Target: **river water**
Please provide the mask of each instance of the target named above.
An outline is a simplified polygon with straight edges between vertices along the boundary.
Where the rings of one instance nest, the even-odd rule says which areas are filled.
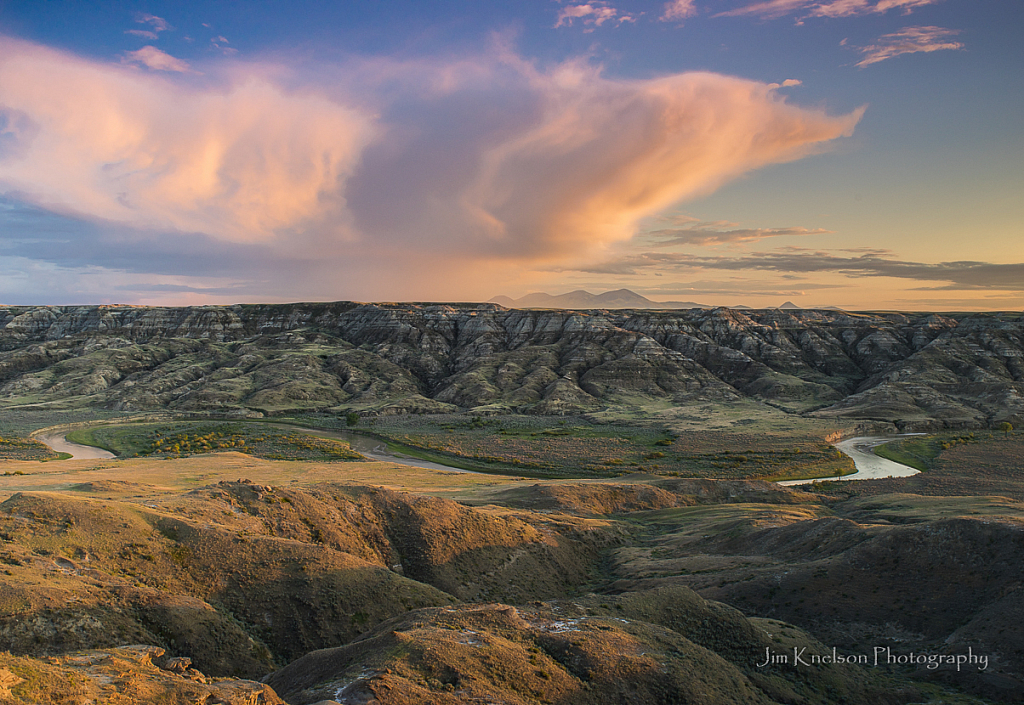
[[[816,481],[837,480],[857,480],[912,476],[920,473],[917,469],[883,458],[874,453],[873,448],[895,440],[895,436],[865,436],[846,439],[834,444],[836,448],[853,459],[858,472],[839,478],[819,478],[815,479],[783,481],[777,484],[788,486],[808,484]],[[921,434],[903,434],[904,436]]]
[[[288,428],[346,441],[351,445],[352,449],[369,459],[428,469],[456,472],[473,472],[466,470],[393,453],[381,441],[354,433],[342,431],[327,431],[320,429],[297,428],[292,426],[285,426]],[[117,456],[103,449],[70,442],[62,432],[37,436],[35,439],[45,444],[57,452],[69,453],[74,459],[111,459]]]
[[[853,459],[858,472],[839,478],[823,478],[783,481],[776,484],[787,486],[803,485],[818,481],[875,479],[897,477],[906,477],[918,474],[918,470],[875,455],[873,448],[894,440],[894,436],[864,436],[846,439],[834,444],[836,448]],[[322,429],[299,428],[299,430],[346,441],[351,445],[352,449],[371,460],[390,462],[414,467],[451,472],[474,472],[391,452],[383,442],[360,434],[342,431],[326,431]],[[68,441],[63,433],[55,433],[36,437],[57,452],[70,453],[72,458],[87,459],[109,459],[117,456],[105,450]]]
[[[371,460],[390,462],[415,467],[436,470],[454,472],[479,474],[472,471],[423,460],[391,452],[383,442],[357,433],[342,431],[327,431],[320,429],[298,428],[296,429],[322,436],[334,438],[348,442],[354,451]]]
[[[36,437],[37,440],[45,444],[57,452],[70,454],[74,459],[111,459],[117,456],[105,450],[98,448],[79,444],[68,441],[63,433],[55,433]]]

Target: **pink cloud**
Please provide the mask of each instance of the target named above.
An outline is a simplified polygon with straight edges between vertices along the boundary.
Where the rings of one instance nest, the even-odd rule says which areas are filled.
[[[825,150],[831,141],[852,133],[862,111],[837,116],[788,104],[772,85],[709,73],[689,73],[644,80],[614,80],[581,59],[542,69],[504,49],[460,60],[354,60],[340,67],[309,67],[224,61],[202,64],[202,74],[152,73],[82,58],[16,40],[0,43],[0,90],[9,124],[19,126],[0,162],[0,189],[47,209],[131,228],[122,235],[143,250],[154,232],[178,232],[214,242],[257,245],[285,261],[308,260],[307,284],[328,287],[340,277],[373,288],[399,277],[409,290],[443,270],[452,282],[479,280],[482,286],[527,263],[581,260],[634,236],[638,222],[688,198],[706,194],[749,171]]]
[[[142,13],[138,13],[135,17],[137,23],[150,25],[153,31],[158,33],[164,31],[168,31],[174,28],[163,18],[150,14]]]
[[[633,22],[634,18],[626,13],[620,14],[618,10],[607,3],[596,0],[590,3],[566,6],[558,14],[554,27],[571,26],[574,20],[580,19],[584,24],[592,27],[601,25],[610,20],[617,20],[618,25],[624,22]]]
[[[697,15],[697,9],[695,5],[695,0],[673,0],[670,2],[665,3],[663,13],[659,19],[661,21],[680,21],[693,16]]]
[[[690,73],[644,81],[614,81],[603,78],[598,71],[577,65],[563,67],[559,72],[533,77],[548,106],[543,120],[525,133],[489,151],[481,175],[468,200],[479,208],[481,226],[496,247],[562,255],[631,237],[638,221],[683,200],[708,193],[743,173],[769,164],[796,160],[821,148],[820,144],[851,133],[862,111],[838,118],[788,105],[766,84],[705,73]]]
[[[866,56],[855,65],[863,67],[902,55],[912,53],[962,49],[964,45],[960,42],[952,41],[951,38],[958,34],[958,30],[953,30],[931,26],[906,27],[895,33],[887,34],[880,37],[877,43],[858,49]]]
[[[942,0],[874,0],[833,0],[826,2],[815,0],[765,0],[720,13],[715,16],[743,16],[750,15],[771,19],[793,14],[800,14],[804,17],[848,17],[872,14],[883,14],[892,10],[898,10],[905,14],[909,14],[916,8],[934,4]]]
[[[295,227],[326,208],[324,194],[336,191],[338,181],[350,172],[371,132],[368,118],[357,111],[331,102],[322,96],[285,91],[258,73],[241,73],[223,85],[192,85],[118,66],[91,61],[16,40],[5,40],[0,51],[0,89],[6,108],[16,110],[35,127],[21,147],[22,158],[0,161],[0,185],[50,209],[138,227],[200,232],[235,241],[270,239],[279,229]]]
[[[192,69],[188,63],[170,55],[153,46],[146,46],[138,50],[126,52],[123,58],[124,63],[144,66],[153,70],[183,73],[192,73]]]

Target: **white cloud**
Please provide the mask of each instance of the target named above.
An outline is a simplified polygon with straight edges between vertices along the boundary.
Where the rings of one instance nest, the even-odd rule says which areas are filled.
[[[865,57],[855,65],[863,67],[905,54],[913,53],[963,49],[962,42],[952,41],[952,37],[958,34],[958,30],[954,30],[931,26],[906,27],[897,32],[881,36],[876,43],[859,49]]]
[[[211,39],[210,42],[212,47],[220,51],[224,56],[230,56],[238,53],[238,50],[232,47],[228,46],[230,43],[224,36],[220,35]]]
[[[942,0],[865,0],[834,0],[823,2],[819,0],[765,0],[720,13],[715,16],[756,16],[767,19],[771,19],[797,13],[803,17],[848,17],[872,14],[883,14],[895,9],[909,15],[914,9],[937,3]]]
[[[158,35],[152,31],[144,30],[133,29],[131,30],[126,30],[124,34],[128,34],[136,36],[147,39],[154,40],[158,39]]]
[[[122,60],[125,64],[141,65],[153,70],[183,73],[190,73],[194,71],[188,63],[170,55],[153,46],[146,46],[138,50],[125,53]]]
[[[599,0],[594,0],[589,3],[566,6],[559,11],[554,27],[571,26],[575,20],[581,20],[584,26],[590,27],[589,31],[609,21],[615,21],[617,25],[626,22],[635,22],[635,18],[628,14],[622,13],[606,2]]]
[[[661,21],[680,21],[693,16],[697,15],[697,9],[695,5],[695,0],[673,0],[670,2],[665,3],[663,13],[659,19]]]
[[[148,24],[154,32],[160,33],[158,32],[168,31],[174,28],[164,19],[151,14],[141,13],[137,13],[135,16],[135,21],[140,24]]]

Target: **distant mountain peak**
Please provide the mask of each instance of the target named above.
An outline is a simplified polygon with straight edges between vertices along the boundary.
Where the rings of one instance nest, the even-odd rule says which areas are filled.
[[[495,296],[488,301],[510,308],[547,308],[570,309],[676,309],[709,308],[709,306],[694,302],[656,302],[625,288],[594,294],[582,289],[558,295],[553,295],[541,292],[530,293],[518,299],[512,299],[506,296]]]

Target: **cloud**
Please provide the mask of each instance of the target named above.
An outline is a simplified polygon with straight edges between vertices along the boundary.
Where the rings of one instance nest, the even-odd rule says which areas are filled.
[[[198,271],[260,282],[263,294],[335,298],[341,286],[360,292],[349,296],[415,296],[419,286],[452,286],[452,297],[476,280],[481,286],[544,262],[572,262],[632,237],[641,221],[684,199],[708,193],[753,169],[801,158],[852,132],[862,111],[840,116],[791,105],[767,84],[708,73],[688,73],[643,80],[613,80],[582,59],[540,69],[504,47],[462,59],[354,59],[334,67],[217,60],[200,65],[201,73],[145,72],[62,53],[22,41],[0,42],[0,125],[13,125],[0,134],[0,193],[66,219],[84,232],[81,248],[51,241],[14,243],[19,256],[143,273],[147,268],[170,275]],[[703,236],[738,239],[772,235],[752,232]],[[15,233],[0,226],[0,241]]]
[[[889,277],[920,281],[934,281],[949,282],[940,290],[991,290],[1024,291],[1024,263],[1001,264],[975,261],[962,261],[935,263],[921,263],[894,259],[892,253],[882,250],[853,251],[854,256],[844,256],[822,251],[813,251],[790,247],[768,252],[761,252],[738,257],[712,256],[699,256],[682,253],[641,253],[585,267],[579,267],[576,271],[607,274],[636,274],[652,268],[692,268],[739,271],[762,270],[791,273],[807,273],[833,272],[852,277]]]
[[[931,26],[906,27],[898,32],[881,36],[876,44],[860,48],[859,51],[866,56],[855,65],[863,67],[905,54],[912,53],[962,49],[964,45],[950,39],[960,31]]]
[[[664,13],[660,16],[659,21],[680,21],[696,15],[697,11],[695,4],[695,0],[673,0],[664,4]]]
[[[123,63],[144,66],[153,70],[183,73],[189,73],[193,71],[188,63],[170,55],[153,46],[145,46],[138,50],[124,53]]]
[[[617,9],[605,2],[594,0],[592,2],[584,4],[569,5],[561,9],[558,13],[554,27],[571,26],[575,20],[581,20],[584,25],[591,28],[600,26],[606,22],[614,20],[618,24],[625,22],[634,22],[635,18],[625,13],[620,14]]]
[[[146,30],[130,29],[132,30],[126,30],[125,33],[147,39],[154,40],[158,39],[158,35],[154,32]]]
[[[666,300],[666,297],[696,297],[716,295],[766,295],[792,297],[805,295],[808,291],[824,291],[845,288],[840,284],[834,284],[810,282],[799,278],[790,281],[764,278],[752,278],[737,276],[722,280],[688,280],[684,283],[674,283],[670,282],[660,286],[636,286],[632,289],[645,296]]]
[[[224,36],[220,35],[215,37],[211,38],[210,43],[211,47],[219,51],[223,56],[231,56],[237,54],[238,50],[232,47],[226,45],[231,44]]]
[[[137,13],[135,16],[135,21],[140,24],[147,24],[151,26],[152,31],[157,33],[174,29],[166,20],[155,15],[143,13]]]
[[[833,231],[818,228],[814,229],[799,227],[775,228],[726,228],[736,225],[731,223],[714,223],[696,221],[679,228],[669,228],[650,231],[644,234],[658,239],[656,246],[663,247],[682,245],[695,245],[702,246],[756,242],[767,238],[831,234]]]
[[[801,18],[814,17],[823,17],[830,18],[860,16],[871,14],[883,14],[893,10],[900,11],[903,15],[910,14],[915,9],[940,2],[941,0],[867,0],[832,0],[828,3],[817,0],[766,0],[719,13],[715,17],[746,16],[755,16],[765,19],[773,19],[797,13]]]
[[[0,55],[0,90],[7,110],[19,110],[35,132],[20,140],[21,159],[0,159],[0,190],[21,192],[24,198],[52,210],[144,229],[158,228],[203,233],[226,240],[256,241],[272,237],[278,229],[294,228],[322,212],[342,179],[352,170],[370,133],[369,118],[319,95],[287,91],[258,73],[244,73],[221,85],[194,85],[118,66],[98,63],[14,40],[5,40]],[[172,69],[157,62],[155,68]]]

